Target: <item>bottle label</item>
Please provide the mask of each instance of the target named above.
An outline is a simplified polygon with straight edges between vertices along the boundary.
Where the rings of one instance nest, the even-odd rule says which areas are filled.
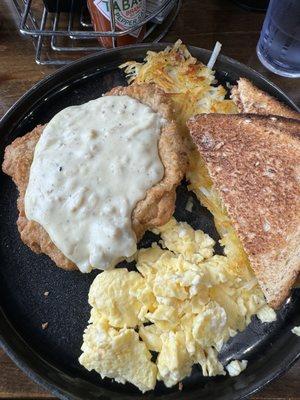
[[[122,30],[131,28],[141,22],[145,18],[146,12],[146,0],[113,0],[116,27]],[[111,21],[110,0],[94,0],[94,4],[101,13],[103,15],[110,21]],[[128,34],[137,38],[141,32],[142,26],[136,30]]]

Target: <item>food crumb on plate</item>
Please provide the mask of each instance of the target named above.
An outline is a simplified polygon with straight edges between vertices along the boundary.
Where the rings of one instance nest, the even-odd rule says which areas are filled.
[[[275,312],[272,308],[267,305],[265,305],[257,312],[257,316],[262,323],[268,323],[276,321],[277,317]]]
[[[247,360],[240,360],[242,361],[237,360],[233,360],[225,367],[231,377],[237,376],[243,371],[246,369],[248,362]]]
[[[186,211],[191,212],[192,212],[193,204],[193,199],[190,195],[189,197],[186,204],[185,209]]]
[[[300,337],[300,326],[295,326],[291,331],[291,332]]]
[[[41,326],[43,330],[47,329],[48,325],[48,322],[45,322],[44,324],[43,322]]]

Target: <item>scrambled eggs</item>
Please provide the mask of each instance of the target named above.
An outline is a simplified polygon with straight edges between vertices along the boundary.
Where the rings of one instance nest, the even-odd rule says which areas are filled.
[[[154,231],[161,236],[160,245],[154,244],[149,248],[139,250],[136,256],[136,267],[138,272],[121,268],[101,273],[95,279],[90,289],[89,302],[92,306],[90,323],[85,332],[80,363],[89,370],[94,369],[103,377],[110,377],[119,382],[129,381],[134,384],[143,392],[153,389],[157,379],[162,380],[167,387],[171,387],[190,374],[194,363],[201,365],[204,376],[225,375],[224,366],[218,360],[218,353],[225,342],[239,331],[243,330],[250,321],[252,315],[262,310],[266,313],[271,312],[251,270],[244,276],[238,274],[227,256],[214,255],[214,241],[206,234],[199,230],[196,231],[186,223],[172,219],[164,226]],[[228,364],[227,369],[231,375],[243,370],[246,366],[245,361]],[[152,361],[152,352],[158,353],[156,361]]]

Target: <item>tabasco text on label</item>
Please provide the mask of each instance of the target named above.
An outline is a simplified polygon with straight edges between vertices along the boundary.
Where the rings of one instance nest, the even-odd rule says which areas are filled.
[[[114,0],[113,4],[115,19],[116,31],[122,31],[134,27],[144,19],[146,14],[146,0]],[[95,30],[104,31],[111,31],[111,19],[110,0],[88,0],[88,7],[91,14],[93,24]],[[116,42],[117,46],[135,43],[143,38],[145,27],[143,26],[128,34],[117,38]],[[106,47],[112,47],[112,39],[108,37],[102,37],[98,40]]]

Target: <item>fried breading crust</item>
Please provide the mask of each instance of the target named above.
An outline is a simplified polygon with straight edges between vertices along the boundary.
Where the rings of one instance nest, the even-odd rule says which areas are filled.
[[[185,148],[184,141],[173,119],[173,112],[170,97],[154,85],[145,85],[133,85],[126,87],[117,87],[111,90],[107,95],[127,95],[134,98],[147,105],[155,111],[163,116],[168,122],[162,130],[158,144],[159,154],[165,170],[163,179],[157,184],[147,191],[145,198],[138,203],[133,212],[133,228],[138,238],[142,236],[147,229],[162,225],[170,219],[174,211],[176,192],[176,187],[184,176],[187,168],[187,152]]]
[[[154,85],[133,85],[128,87],[116,87],[106,95],[127,95],[149,106],[164,117],[167,121],[161,132],[158,144],[159,154],[165,170],[163,179],[147,191],[145,198],[137,203],[132,216],[132,227],[139,240],[147,229],[165,224],[173,214],[175,205],[176,188],[185,174],[187,163],[187,156],[185,146],[181,135],[174,121],[171,101],[168,96]],[[13,143],[6,148],[2,168],[5,173],[11,176],[19,191],[19,197],[17,202],[19,213],[17,224],[22,241],[36,253],[45,253],[54,261],[57,266],[67,270],[74,270],[78,267],[72,262],[56,247],[43,227],[34,221],[30,221],[25,217],[24,198],[30,174],[30,169],[33,159],[35,147],[45,127],[40,125],[24,136],[16,139]]]

